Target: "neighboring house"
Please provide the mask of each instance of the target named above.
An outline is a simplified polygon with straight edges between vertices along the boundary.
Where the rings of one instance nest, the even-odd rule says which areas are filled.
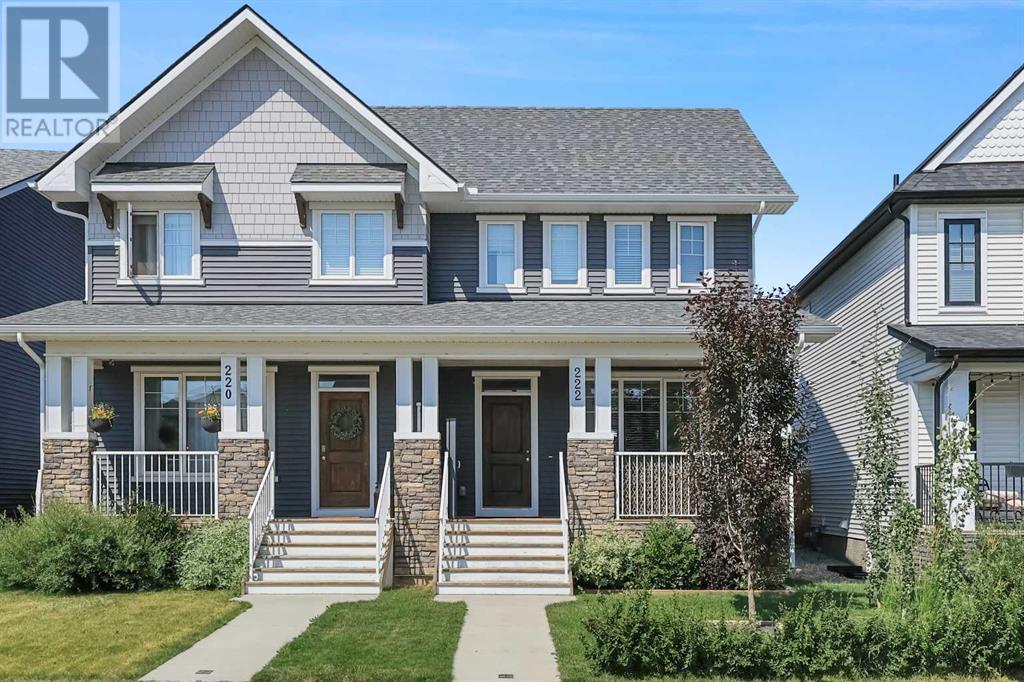
[[[65,499],[115,510],[135,498],[154,500],[185,516],[252,516],[253,591],[375,591],[394,579],[439,582],[445,591],[565,592],[569,588],[566,551],[570,537],[636,518],[689,514],[684,462],[673,432],[686,405],[687,377],[702,361],[684,310],[686,298],[701,289],[700,275],[751,278],[754,232],[762,214],[784,214],[797,197],[736,110],[369,107],[248,7],[240,9],[113,116],[104,139],[88,138],[36,182],[42,194],[88,216],[89,302],[58,305],[0,321],[0,339],[19,333],[48,343],[44,500]],[[95,400],[118,410],[113,428],[97,435],[88,429],[86,409]],[[808,314],[802,329],[810,343],[826,338],[835,327]],[[207,403],[220,404],[219,433],[206,431],[197,410]]]
[[[796,287],[807,310],[841,327],[841,334],[803,354],[801,361],[819,407],[818,427],[812,437],[809,456],[814,504],[813,520],[830,549],[858,558],[863,550],[863,532],[853,512],[857,460],[856,442],[862,409],[855,397],[867,375],[872,352],[895,349],[899,357],[889,375],[896,393],[895,417],[899,426],[902,478],[930,521],[929,495],[935,436],[935,415],[949,410],[975,421],[978,433],[976,453],[987,492],[978,510],[978,519],[1020,519],[1024,513],[1024,326],[1024,66],[1016,72],[901,183]]]
[[[28,181],[58,161],[64,152],[0,149],[0,233],[5,245],[0,254],[0,316],[4,317],[84,296],[84,232],[82,219],[55,212],[49,200],[28,188]],[[15,344],[0,344],[0,375],[4,389],[0,394],[0,412],[4,424],[0,441],[0,515],[14,515],[20,509],[33,510],[35,489],[40,462],[40,369],[34,360]],[[43,344],[32,344],[35,352],[41,356]]]

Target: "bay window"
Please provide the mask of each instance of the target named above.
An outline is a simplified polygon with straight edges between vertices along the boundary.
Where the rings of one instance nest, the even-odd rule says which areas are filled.
[[[390,213],[386,211],[326,209],[315,212],[314,247],[314,277],[312,283],[338,284],[345,281],[376,280],[390,281],[392,277],[392,263]]]
[[[616,289],[635,290],[649,290],[651,286],[650,247],[650,216],[643,217],[617,217],[606,219],[607,231],[607,270],[606,274],[607,288],[612,291]]]
[[[126,254],[122,261],[122,278],[144,279],[198,280],[200,275],[200,261],[198,219],[195,211],[185,209],[161,208],[134,208],[128,212],[127,238],[121,242]]]
[[[670,217],[671,226],[671,287],[676,288],[698,288],[704,286],[703,278],[712,276],[714,264],[713,232],[714,217],[697,218],[691,217]]]
[[[681,452],[681,443],[677,433],[680,424],[692,414],[693,405],[691,388],[686,380],[674,378],[649,378],[613,377],[611,386],[612,430],[616,435],[616,450],[626,452]],[[587,383],[586,408],[586,427],[588,431],[594,431],[595,417],[594,382],[592,376]]]
[[[478,291],[485,293],[524,293],[523,283],[522,227],[524,216],[479,216],[479,274]]]
[[[588,292],[587,283],[586,244],[586,220],[578,216],[542,216],[543,226],[543,287],[557,290],[561,292],[570,291]]]

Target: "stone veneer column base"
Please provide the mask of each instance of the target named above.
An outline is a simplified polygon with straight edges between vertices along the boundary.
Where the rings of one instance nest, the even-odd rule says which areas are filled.
[[[441,473],[441,445],[438,439],[395,439],[393,453],[393,470],[394,492],[393,511],[395,522],[394,578],[395,584],[429,584],[436,579]]]
[[[570,531],[573,538],[604,531],[615,523],[615,465],[614,456],[615,444],[613,439],[568,439],[566,454],[566,473],[568,481],[568,498]]]
[[[81,439],[44,439],[42,443],[43,449],[42,495],[44,509],[47,502],[59,501],[82,505],[92,505],[92,454],[96,445],[94,440],[86,438]]]
[[[218,440],[218,513],[220,518],[247,517],[268,463],[268,441],[264,439],[253,439],[231,438]]]

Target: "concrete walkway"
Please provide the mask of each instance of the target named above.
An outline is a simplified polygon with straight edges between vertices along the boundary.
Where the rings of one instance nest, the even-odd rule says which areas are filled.
[[[454,682],[487,682],[511,679],[515,682],[553,682],[559,679],[556,658],[545,612],[545,605],[562,601],[571,601],[573,597],[521,596],[469,596],[450,595],[437,597],[438,601],[465,601],[468,609],[454,660]]]
[[[330,604],[338,602],[372,600],[375,595],[252,595],[240,598],[253,606],[227,624],[143,677],[145,681],[206,682],[241,682],[249,680],[270,661],[281,647],[306,630],[311,620],[323,613]]]

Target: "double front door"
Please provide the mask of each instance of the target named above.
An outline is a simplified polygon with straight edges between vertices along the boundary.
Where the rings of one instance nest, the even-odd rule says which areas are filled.
[[[372,488],[370,460],[370,437],[369,392],[324,392],[320,394],[319,417],[320,432],[319,437],[319,506],[323,508],[369,508]]]

